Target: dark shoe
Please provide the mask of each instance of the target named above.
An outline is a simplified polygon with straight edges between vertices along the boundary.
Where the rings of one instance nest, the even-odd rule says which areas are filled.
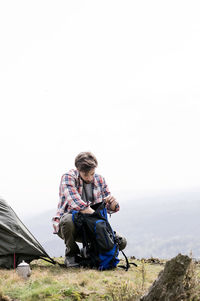
[[[79,263],[76,262],[76,260],[75,256],[66,256],[65,259],[64,263],[67,268],[72,267],[79,267]]]

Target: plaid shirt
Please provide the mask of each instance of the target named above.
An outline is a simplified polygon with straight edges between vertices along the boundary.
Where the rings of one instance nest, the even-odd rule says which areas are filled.
[[[78,171],[73,169],[61,177],[59,192],[60,201],[59,202],[56,215],[52,219],[57,228],[57,233],[59,225],[59,221],[63,214],[67,212],[72,212],[72,210],[80,211],[84,209],[90,205],[90,204],[83,201],[81,197],[83,189],[83,182]],[[93,200],[92,204],[94,204],[102,202],[104,198],[110,195],[110,192],[104,178],[102,176],[95,174],[94,179],[92,183],[93,193],[94,200]]]

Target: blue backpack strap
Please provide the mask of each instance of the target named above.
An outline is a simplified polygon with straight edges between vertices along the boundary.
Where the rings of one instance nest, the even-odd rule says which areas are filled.
[[[73,223],[75,219],[75,214],[79,213],[77,212],[79,211],[74,210],[70,213],[72,213],[72,219]]]

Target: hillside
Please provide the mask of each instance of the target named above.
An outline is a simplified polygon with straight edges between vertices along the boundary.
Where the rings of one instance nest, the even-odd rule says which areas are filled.
[[[187,194],[187,193],[165,197],[159,197],[136,200],[131,200],[122,202],[120,212],[111,216],[110,220],[112,227],[127,237],[128,243],[126,250],[126,254],[130,256],[134,255],[138,258],[149,257],[171,258],[180,252],[188,255],[192,251],[194,257],[200,258],[200,246],[199,235],[200,221],[199,217],[200,211],[200,197],[199,193]],[[51,256],[64,256],[64,243],[57,235],[53,235],[51,220],[56,211],[50,210],[30,219],[24,220],[25,224],[32,232]]]

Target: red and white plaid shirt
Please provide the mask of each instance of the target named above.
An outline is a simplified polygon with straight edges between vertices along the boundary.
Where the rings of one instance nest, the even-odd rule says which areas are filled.
[[[61,177],[59,192],[60,201],[59,202],[56,215],[52,219],[58,230],[59,221],[63,214],[67,212],[71,212],[74,210],[78,211],[82,210],[90,205],[90,204],[83,201],[82,196],[83,186],[83,182],[78,171],[73,169]],[[104,178],[100,175],[95,174],[94,179],[92,183],[93,195],[94,199],[92,203],[93,204],[99,203],[103,201],[103,199],[110,195],[110,192]]]

